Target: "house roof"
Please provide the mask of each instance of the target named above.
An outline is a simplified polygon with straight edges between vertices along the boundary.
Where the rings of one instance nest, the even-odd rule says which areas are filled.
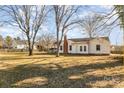
[[[75,38],[71,39],[67,39],[71,41],[76,42],[89,41],[91,39],[88,38]]]
[[[95,38],[75,38],[71,39],[67,39],[73,42],[77,42],[88,41],[92,39],[97,39]],[[104,39],[108,41],[109,41],[109,38],[107,37],[98,37],[98,39]]]
[[[74,38],[70,39],[66,39],[72,41],[73,42],[77,42],[88,41],[92,39],[96,39],[96,38]],[[109,41],[109,37],[97,37],[98,40],[99,39],[104,39],[108,41]],[[54,42],[54,44],[57,44],[57,42]]]

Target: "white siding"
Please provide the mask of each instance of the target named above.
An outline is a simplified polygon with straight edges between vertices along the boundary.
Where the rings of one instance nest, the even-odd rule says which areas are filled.
[[[77,54],[87,54],[88,52],[88,46],[85,42],[75,43],[74,43],[70,41],[68,43],[68,53]],[[69,46],[71,45],[72,46],[72,50],[70,52]],[[82,51],[80,51],[80,46],[82,46]],[[86,46],[86,51],[84,51],[84,46]]]
[[[90,54],[110,54],[110,45],[109,41],[108,41],[104,39],[94,39],[90,41]],[[97,51],[96,49],[96,45],[100,45],[100,51]]]
[[[37,46],[35,44],[33,48],[35,50],[37,50]]]
[[[17,45],[17,49],[25,49],[26,47],[26,45]]]
[[[82,42],[73,42],[69,40],[68,41],[68,53],[77,54],[110,54],[110,45],[109,41],[108,41],[104,39],[92,39],[90,42],[90,46],[88,45],[89,44],[84,41]],[[59,52],[62,53],[63,53],[64,48],[63,45],[64,42],[62,42],[60,46],[62,46],[62,50],[60,50],[60,49],[59,47]],[[100,51],[97,51],[96,49],[96,45],[100,45]],[[72,46],[72,50],[70,52],[69,46],[71,45]],[[80,46],[82,46],[82,51],[80,51]],[[86,51],[84,51],[84,46],[86,46]],[[89,51],[87,50],[90,49]]]

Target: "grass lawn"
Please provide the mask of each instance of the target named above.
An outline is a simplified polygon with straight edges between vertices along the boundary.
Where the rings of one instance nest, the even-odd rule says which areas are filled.
[[[116,55],[104,56],[87,56],[79,55],[77,56],[71,55],[56,57],[53,55],[43,54],[37,53],[30,57],[25,53],[1,53],[0,56],[0,87],[47,87],[52,87],[50,88],[59,87],[63,88],[68,87],[79,87],[77,88],[84,87],[120,87],[124,88],[124,65],[122,65],[122,61],[123,61],[121,57]]]

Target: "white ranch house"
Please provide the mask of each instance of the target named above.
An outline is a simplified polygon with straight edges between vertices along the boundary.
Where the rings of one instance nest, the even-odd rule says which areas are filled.
[[[110,42],[108,37],[103,37],[88,39],[90,38],[79,38],[71,39],[67,39],[65,35],[64,40],[63,42],[62,40],[62,42],[59,49],[60,53],[64,53],[79,54],[110,54]]]

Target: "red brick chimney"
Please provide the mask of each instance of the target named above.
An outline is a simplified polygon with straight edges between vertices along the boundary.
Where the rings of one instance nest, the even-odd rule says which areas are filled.
[[[65,34],[64,39],[64,53],[68,53],[68,45],[67,36]]]

